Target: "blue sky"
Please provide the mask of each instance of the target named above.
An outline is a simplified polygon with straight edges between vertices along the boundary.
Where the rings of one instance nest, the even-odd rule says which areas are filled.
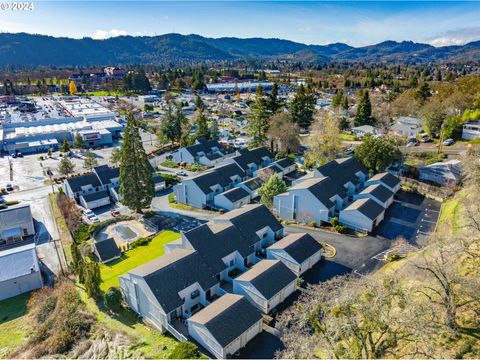
[[[175,32],[185,34],[193,33],[211,37],[233,36],[238,37],[276,37],[311,44],[325,44],[335,42],[344,42],[354,46],[363,46],[387,40],[410,40],[430,43],[436,46],[459,44],[480,39],[480,2],[444,1],[388,1],[384,2],[368,1],[351,2],[347,1],[321,2],[311,1],[198,1],[34,1],[34,11],[0,11],[0,32],[26,32],[79,38],[86,36],[99,39],[121,35],[151,35]]]

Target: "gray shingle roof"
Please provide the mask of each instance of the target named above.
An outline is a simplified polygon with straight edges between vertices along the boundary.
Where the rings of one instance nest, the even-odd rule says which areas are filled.
[[[156,259],[129,272],[144,278],[150,289],[165,312],[168,313],[182,305],[184,301],[179,297],[178,292],[197,282],[205,290],[209,289],[219,281],[212,275],[214,273],[204,262],[196,251],[184,249],[175,249],[170,253]]]
[[[106,165],[101,165],[103,166],[98,166],[93,169],[94,173],[96,173],[100,181],[103,185],[107,185],[110,184],[112,179],[120,177],[119,176],[119,167],[116,167],[112,168]]]
[[[216,147],[217,148],[221,151],[222,149],[221,145],[217,141],[200,138],[196,140],[200,143],[185,147],[185,150],[189,152],[191,155],[195,157],[200,152],[202,152],[206,154],[206,155],[212,153],[212,148]]]
[[[234,281],[243,281],[251,283],[264,297],[265,299],[269,300],[292,282],[296,280],[296,275],[290,270],[279,260],[262,260],[256,264],[246,272],[237,277]]]
[[[393,192],[384,186],[380,184],[374,184],[376,185],[371,185],[362,190],[360,194],[369,194],[384,203],[391,198],[394,194]]]
[[[102,191],[98,191],[93,193],[82,195],[82,196],[86,202],[89,202],[101,199],[108,198],[109,198],[109,194],[107,191],[103,190]]]
[[[271,159],[275,158],[269,150],[264,147],[261,147],[250,150],[244,149],[239,150],[240,155],[238,155],[232,158],[245,172],[249,169],[248,165],[253,163],[259,166],[263,163],[262,157],[267,157]]]
[[[336,159],[329,162],[319,167],[317,170],[319,172],[324,176],[329,177],[336,183],[342,186],[351,181],[355,186],[360,182],[359,178],[355,174],[360,171],[364,173],[367,176],[368,172],[362,164],[353,157],[347,157],[349,158]]]
[[[383,172],[385,173],[379,173],[370,178],[368,181],[380,181],[393,188],[399,184],[400,180],[395,176],[387,172]]]
[[[336,195],[340,196],[341,198],[345,198],[346,194],[346,189],[342,186],[336,183],[329,177],[316,177],[302,181],[290,188],[290,190],[307,189],[314,196],[323,204],[328,208],[334,207],[335,203],[330,199]]]
[[[251,190],[254,191],[258,189],[262,186],[263,182],[259,177],[254,177],[243,182],[242,184],[243,184]]]
[[[18,246],[0,252],[0,282],[1,282],[20,277],[31,273],[40,271],[38,264],[35,248],[35,244],[31,243],[26,245]]]
[[[274,162],[284,169],[295,164],[296,163],[289,158],[284,158]]]
[[[100,258],[100,262],[105,262],[121,256],[121,253],[113,238],[108,238],[108,239],[98,242],[97,241],[94,245]]]
[[[242,188],[238,187],[231,189],[224,192],[221,195],[225,196],[226,198],[232,202],[232,203],[245,198],[249,196],[248,192]]]
[[[375,201],[370,199],[357,199],[344,210],[357,210],[364,215],[370,219],[375,220],[385,209]]]
[[[245,173],[243,171],[240,167],[233,163],[216,168],[204,173],[197,176],[192,177],[191,179],[206,195],[212,192],[211,187],[218,184],[222,187],[226,187],[232,182],[231,178],[237,175],[241,178],[245,177]]]
[[[271,245],[268,249],[282,249],[286,251],[299,265],[319,251],[324,247],[309,234],[305,233],[293,233],[286,236],[282,239]]]
[[[93,187],[97,187],[101,186],[101,184],[98,178],[94,173],[90,173],[90,174],[83,175],[66,179],[65,181],[68,183],[71,189],[74,193],[79,192],[81,191],[81,187],[83,186],[92,185]]]
[[[203,324],[222,347],[226,347],[256,323],[262,319],[261,313],[243,296],[232,294],[226,294],[221,297],[188,319],[188,321]]]

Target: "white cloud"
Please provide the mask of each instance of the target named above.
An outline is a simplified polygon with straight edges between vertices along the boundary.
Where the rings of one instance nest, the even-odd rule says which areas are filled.
[[[427,38],[426,41],[430,44],[437,47],[452,45],[462,45],[470,42],[475,41],[480,39],[480,27],[473,27],[469,28],[462,28],[448,31],[435,37]]]
[[[124,36],[128,35],[127,31],[123,30],[113,29],[109,30],[96,30],[94,34],[92,36],[93,39],[99,40],[106,39],[111,37]]]

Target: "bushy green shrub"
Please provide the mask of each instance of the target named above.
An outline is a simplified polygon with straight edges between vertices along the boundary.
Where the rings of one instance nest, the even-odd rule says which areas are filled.
[[[342,225],[337,225],[334,227],[337,232],[341,234],[343,234],[347,233],[348,229],[346,226]]]
[[[117,287],[110,287],[104,295],[103,297],[104,299],[104,303],[106,307],[115,312],[117,312],[122,309],[122,294],[119,288]]]
[[[84,242],[89,240],[91,235],[89,226],[86,224],[81,223],[76,229],[73,235],[73,240],[74,238],[75,243],[80,244]]]
[[[334,227],[340,224],[339,223],[338,217],[333,217],[331,220],[331,225]]]
[[[172,352],[168,357],[170,359],[197,359],[201,357],[201,353],[198,349],[197,345],[191,342],[180,342],[180,343],[176,345],[176,346]]]
[[[152,240],[153,236],[150,236],[146,237],[141,237],[130,243],[130,246],[132,249],[137,247],[139,246],[143,246],[148,245],[151,240]]]
[[[309,226],[313,227],[317,227],[317,225],[316,221],[311,221],[309,224]]]

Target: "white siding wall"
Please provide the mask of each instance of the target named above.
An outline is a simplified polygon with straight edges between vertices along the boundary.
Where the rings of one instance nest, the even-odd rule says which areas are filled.
[[[283,219],[288,220],[295,220],[306,223],[314,221],[318,224],[322,222],[328,222],[329,213],[329,209],[322,204],[315,196],[305,189],[299,189],[297,190],[289,191],[288,194],[280,195],[274,197],[274,207],[279,216]]]
[[[184,204],[198,208],[204,208],[207,201],[206,196],[201,190],[192,180],[186,179],[181,183],[174,186],[174,192],[178,203]]]
[[[262,312],[267,313],[269,312],[268,306],[268,302],[256,288],[251,284],[249,282],[236,280],[234,278],[233,285],[233,291],[235,294],[244,295],[254,306],[262,311]]]
[[[374,222],[356,210],[342,210],[339,215],[339,219],[340,223],[353,228],[362,230],[370,232],[372,230]]]
[[[0,300],[8,299],[8,298],[16,296],[26,292],[41,288],[43,284],[41,276],[40,271],[36,272],[1,282],[0,283]]]

